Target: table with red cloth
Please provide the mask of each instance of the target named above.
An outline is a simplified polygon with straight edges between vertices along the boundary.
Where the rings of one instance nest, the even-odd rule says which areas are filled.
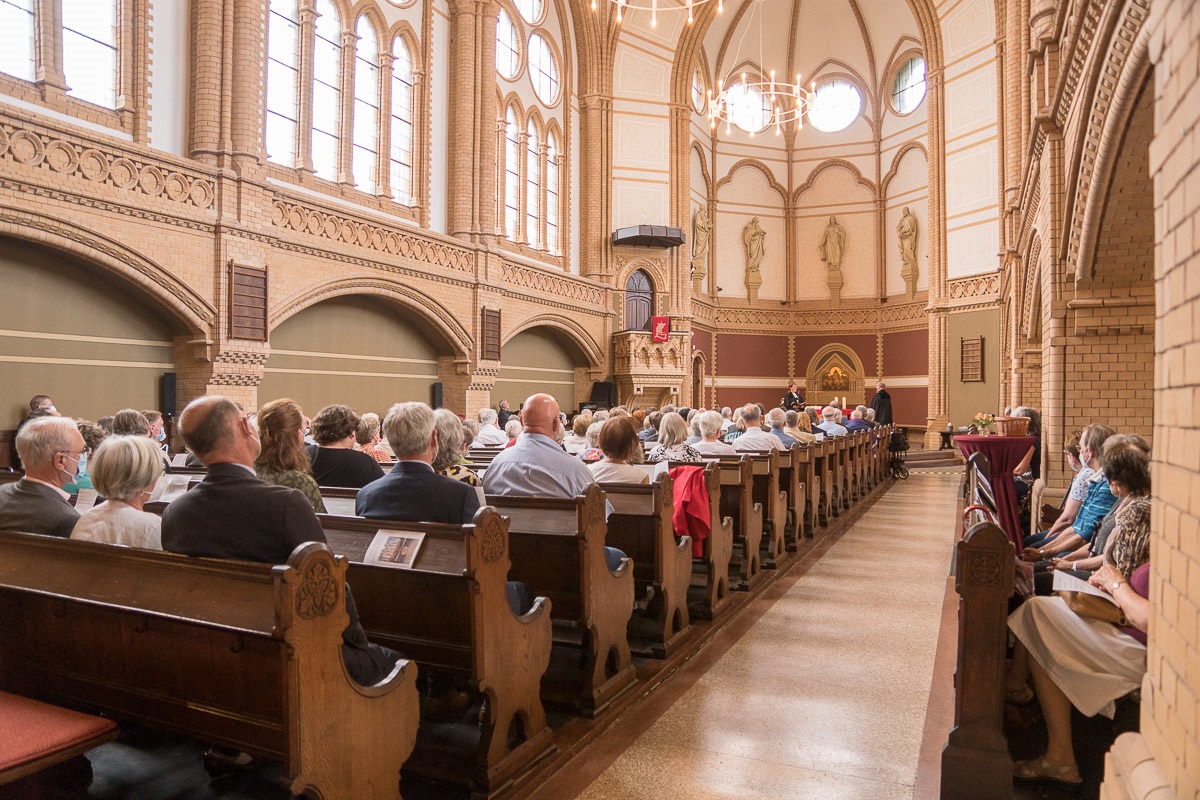
[[[1037,440],[1032,436],[999,436],[960,435],[952,437],[966,459],[976,452],[982,452],[989,458],[991,470],[990,481],[997,505],[1000,525],[1014,544],[1018,553],[1022,550],[1023,534],[1019,519],[1019,510],[1013,471]]]

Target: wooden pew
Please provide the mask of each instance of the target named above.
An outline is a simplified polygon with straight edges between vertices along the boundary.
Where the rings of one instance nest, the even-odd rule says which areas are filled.
[[[836,454],[836,447],[833,437],[826,436],[823,440],[814,446],[814,466],[820,490],[817,511],[818,524],[827,525],[840,513],[836,508],[833,464]]]
[[[355,517],[358,488],[332,487],[320,487],[320,491],[327,514],[342,517]]]
[[[850,435],[834,437],[837,450],[834,479],[840,503],[839,508],[843,511],[852,507],[852,488],[851,473],[849,461]]]
[[[655,593],[645,613],[633,615],[628,626],[631,646],[635,651],[661,658],[667,656],[682,643],[690,632],[690,619],[688,609],[688,590],[692,575],[692,545],[690,537],[685,535],[677,540],[673,526],[673,484],[669,474],[662,473],[649,485],[622,483],[600,483],[614,512],[608,517],[607,544],[621,550],[634,561],[635,595],[642,597],[648,588]]]
[[[566,670],[554,658],[547,679],[548,698],[569,700],[585,714],[596,715],[636,681],[626,631],[634,601],[634,568],[627,558],[615,573],[607,568],[604,551],[606,538],[605,495],[598,485],[592,484],[583,495],[569,499],[539,498],[488,495],[487,502],[510,520],[509,539],[512,566],[508,578],[527,583],[535,595],[551,598],[556,640],[577,644],[583,651],[582,663],[573,655]],[[555,689],[566,689],[567,697]]]
[[[799,480],[803,486],[802,527],[804,535],[808,538],[814,538],[818,525],[818,515],[820,499],[820,481],[816,468],[816,454],[821,446],[817,444],[804,444],[793,447],[794,457]]]
[[[749,590],[757,581],[761,568],[760,546],[763,533],[763,509],[761,504],[754,502],[753,489],[753,468],[750,458],[740,456],[736,459],[724,458],[719,460],[721,489],[721,515],[733,519],[734,546],[729,566],[730,586],[737,590]]]
[[[529,613],[516,617],[509,608],[505,590],[509,570],[507,521],[491,508],[480,508],[470,525],[395,522],[329,515],[320,515],[331,549],[350,560],[348,578],[363,626],[370,639],[404,654],[425,670],[466,678],[473,690],[486,696],[486,709],[479,726],[479,738],[469,757],[475,763],[469,777],[473,786],[489,793],[507,784],[550,749],[552,736],[540,698],[540,681],[549,663],[551,647],[551,619],[548,599],[538,597]],[[444,779],[463,778],[463,750],[457,737],[438,736],[439,726],[425,719],[419,732],[416,751],[407,768]],[[368,547],[378,530],[420,532],[425,535],[411,570],[362,563]]]
[[[295,794],[307,792],[328,800],[399,799],[399,770],[414,746],[418,721],[417,665],[402,660],[378,686],[360,686],[347,676],[340,652],[345,624],[345,559],[333,555],[325,545],[313,542],[298,546],[284,566],[202,558],[5,531],[0,533],[0,681],[0,688],[63,705],[96,710],[283,762],[285,784]]]
[[[747,451],[743,455],[751,464],[753,501],[762,507],[762,535],[760,545],[760,563],[765,568],[778,569],[788,559],[787,532],[788,496],[782,487],[781,462],[784,457],[790,462],[791,456],[784,451],[773,450]]]

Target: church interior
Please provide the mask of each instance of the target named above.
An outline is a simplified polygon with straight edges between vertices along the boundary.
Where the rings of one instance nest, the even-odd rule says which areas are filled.
[[[121,738],[89,750],[90,775],[12,772],[0,741],[0,797],[253,797],[396,798],[759,798],[1094,797],[1115,800],[1200,800],[1200,4],[1170,0],[0,0],[0,485],[17,478],[18,425],[43,395],[66,417],[96,420],[126,408],[160,409],[171,454],[184,452],[178,416],[196,398],[220,394],[250,413],[284,397],[313,413],[337,403],[384,417],[395,403],[418,401],[487,424],[479,412],[549,393],[570,421],[586,407],[644,412],[785,406],[790,383],[818,413],[888,405],[885,435],[858,430],[732,467],[715,468],[711,536],[732,503],[732,561],[681,556],[683,599],[654,649],[600,648],[591,691],[563,704],[546,679],[515,712],[501,701],[521,673],[604,638],[586,623],[559,630],[572,602],[591,615],[591,588],[548,595],[543,623],[555,618],[553,654],[522,649],[535,626],[470,612],[472,635],[509,631],[493,652],[462,644],[433,651],[474,678],[470,730],[506,713],[514,721],[462,750],[430,737],[459,735],[417,707],[416,692],[360,687],[339,701],[343,667],[323,665],[314,691],[340,721],[321,735],[372,751],[389,738],[403,754],[392,773],[286,728],[301,712],[305,669],[237,666],[251,623],[252,585],[299,592],[300,550],[271,577],[228,579],[228,608],[207,610],[237,637],[217,656],[180,632],[178,651],[221,661],[246,693],[209,741],[190,728],[195,697],[173,730],[153,693],[126,727],[116,677],[77,690],[38,680],[13,652],[36,625],[0,637],[0,690],[118,721]],[[1004,636],[1003,603],[988,623],[966,609],[985,595],[982,568],[967,569],[971,522],[1000,531],[1004,582],[1042,508],[1070,501],[1076,474],[1066,454],[1098,425],[1149,445],[1148,602],[1142,672],[1122,734],[1074,710],[1081,780],[1020,781],[1030,732],[1015,727],[1004,670],[1014,643],[973,638],[978,629]],[[1022,531],[974,502],[978,495],[1005,505],[1014,480],[965,457],[983,414],[1007,419],[1033,408],[1039,429]],[[63,569],[38,569],[39,547],[9,536],[0,512],[0,609],[32,619],[60,619],[54,572],[103,585],[106,576],[63,550]],[[516,555],[530,509],[497,501],[477,556],[479,575]],[[97,627],[71,641],[78,658],[101,650],[122,675],[173,669],[167,647],[136,668],[113,650],[128,630]],[[250,696],[279,679],[283,745],[236,737],[232,726],[267,715]],[[208,777],[200,757],[214,741],[256,756],[248,776]],[[179,597],[163,614],[188,617],[182,574],[154,561],[144,596]],[[345,573],[344,542],[375,525],[334,530],[320,514],[338,560],[309,553],[303,569]],[[578,534],[623,513],[610,498],[578,497]],[[475,608],[468,594],[428,606],[425,645],[438,635],[436,617]],[[665,576],[635,571],[631,582],[661,612]],[[677,484],[664,500],[667,540],[683,516]],[[285,662],[311,635],[290,610]],[[373,596],[356,585],[353,555],[347,578],[366,622]],[[287,782],[319,761],[327,784]],[[116,580],[136,562],[95,554]]]

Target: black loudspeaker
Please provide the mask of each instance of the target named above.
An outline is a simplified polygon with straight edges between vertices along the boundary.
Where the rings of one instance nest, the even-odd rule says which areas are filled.
[[[434,382],[431,386],[431,407],[435,410],[440,409],[443,404],[443,382]]]
[[[176,395],[177,381],[176,373],[172,372],[165,372],[162,377],[160,400],[160,410],[164,417],[171,419],[176,418],[176,407],[177,399]]]
[[[616,388],[613,382],[602,381],[604,382],[594,382],[592,388],[589,403],[594,404],[603,408],[610,408],[616,405]]]

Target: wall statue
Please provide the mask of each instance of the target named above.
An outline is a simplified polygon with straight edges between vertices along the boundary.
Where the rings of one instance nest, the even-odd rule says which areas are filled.
[[[764,242],[766,233],[760,226],[758,217],[754,217],[743,229],[743,240],[745,249],[746,261],[745,281],[749,299],[752,304],[757,302],[758,289],[762,282],[760,267],[765,253]]]
[[[692,242],[691,271],[694,288],[697,292],[701,291],[701,284],[707,273],[707,265],[710,235],[712,226],[705,206],[700,205],[694,213],[692,223]]]
[[[901,218],[897,226],[897,233],[899,237],[899,246],[903,264],[901,272],[901,276],[905,281],[909,297],[915,295],[918,272],[917,257],[917,245],[918,223],[916,219],[910,212],[908,207],[904,207]]]
[[[821,253],[821,260],[827,264],[828,282],[834,304],[840,302],[840,292],[844,282],[840,269],[845,245],[846,230],[838,223],[835,216],[831,216],[825,229],[818,247]]]

